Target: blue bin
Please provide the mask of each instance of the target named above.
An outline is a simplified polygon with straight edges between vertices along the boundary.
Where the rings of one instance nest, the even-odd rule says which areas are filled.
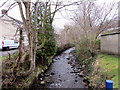
[[[111,80],[106,80],[106,90],[113,90],[113,81]]]

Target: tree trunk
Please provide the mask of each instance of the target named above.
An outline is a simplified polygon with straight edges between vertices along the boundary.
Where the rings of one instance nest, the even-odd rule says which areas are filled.
[[[20,72],[20,76],[26,76],[32,73],[35,68],[35,59],[36,51],[36,46],[34,50],[34,46],[37,44],[35,44],[36,40],[36,38],[33,38],[34,37],[34,33],[31,21],[31,13],[30,12],[31,2],[23,2],[22,0],[22,2],[25,7],[25,12],[26,12],[25,16],[24,16],[21,2],[18,2],[18,3],[20,10],[21,16],[24,23],[25,30],[28,34],[28,45],[29,43],[28,48],[28,52],[29,56],[30,66],[29,70],[26,72]],[[34,39],[35,39],[35,43],[34,40]],[[26,15],[26,19],[25,17]]]
[[[22,31],[24,29],[20,28],[19,29],[20,34],[19,32],[20,36],[19,41],[19,50],[18,57],[16,61],[16,64],[13,69],[13,74],[16,78],[16,70],[18,67],[20,61],[22,57],[22,42],[23,38]]]

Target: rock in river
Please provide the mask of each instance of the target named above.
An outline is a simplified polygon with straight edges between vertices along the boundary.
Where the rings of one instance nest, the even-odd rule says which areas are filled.
[[[40,83],[41,85],[45,85],[45,81],[41,81]]]

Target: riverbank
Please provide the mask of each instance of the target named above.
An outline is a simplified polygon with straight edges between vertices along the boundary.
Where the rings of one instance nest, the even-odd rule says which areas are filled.
[[[56,56],[61,54],[63,52],[70,48],[74,47],[76,45],[67,44],[59,47],[57,47],[57,49]]]
[[[29,85],[33,83],[33,82],[36,78],[36,76],[37,78],[39,74],[42,73],[49,68],[49,67],[52,62],[53,57],[50,57],[48,61],[47,65],[37,65],[35,69],[32,74],[31,74],[28,76],[23,78],[21,77],[17,77],[15,81],[13,81],[14,79],[14,77],[12,77],[12,71],[14,66],[16,62],[15,60],[16,60],[18,54],[16,53],[14,53],[9,60],[8,56],[1,58],[2,62],[2,68],[1,66],[2,70],[1,73],[2,71],[2,88],[29,88]]]
[[[34,72],[27,77],[22,78],[20,77],[19,79],[19,77],[14,81],[13,82],[14,78],[12,76],[12,71],[14,66],[16,62],[15,60],[16,60],[18,54],[16,53],[15,53],[10,56],[5,56],[0,58],[2,61],[2,65],[1,69],[2,67],[1,71],[2,70],[1,72],[3,76],[2,77],[2,83],[3,81],[2,86],[2,88],[29,88],[29,87],[39,75],[40,74],[45,72],[43,71],[46,71],[52,63],[54,57],[49,57],[49,59],[47,65],[37,65]],[[71,46],[67,45],[63,48],[59,48],[59,49],[56,55],[58,55],[64,51],[65,50],[69,48]]]
[[[110,55],[101,53],[99,54],[98,55],[95,62],[93,66],[93,70],[90,76],[91,82],[91,86],[93,86],[99,88],[99,87],[104,88],[105,86],[105,80],[113,80],[114,84],[113,83],[114,87],[114,88],[118,88],[118,84],[119,80],[118,82],[119,79],[118,74],[119,76],[118,71],[118,60],[120,60],[120,57],[119,57],[115,55]]]

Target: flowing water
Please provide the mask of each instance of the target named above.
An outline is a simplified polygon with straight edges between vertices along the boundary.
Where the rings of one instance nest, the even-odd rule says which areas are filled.
[[[38,83],[36,83],[31,87],[36,88],[40,88],[38,87],[42,88],[40,87],[45,88],[86,88],[85,84],[84,84],[83,80],[78,74],[78,70],[76,66],[76,58],[73,53],[70,53],[75,50],[75,48],[71,48],[65,51],[61,54],[57,56],[53,59],[53,62],[49,69],[45,74],[44,79],[45,85],[41,85]]]

